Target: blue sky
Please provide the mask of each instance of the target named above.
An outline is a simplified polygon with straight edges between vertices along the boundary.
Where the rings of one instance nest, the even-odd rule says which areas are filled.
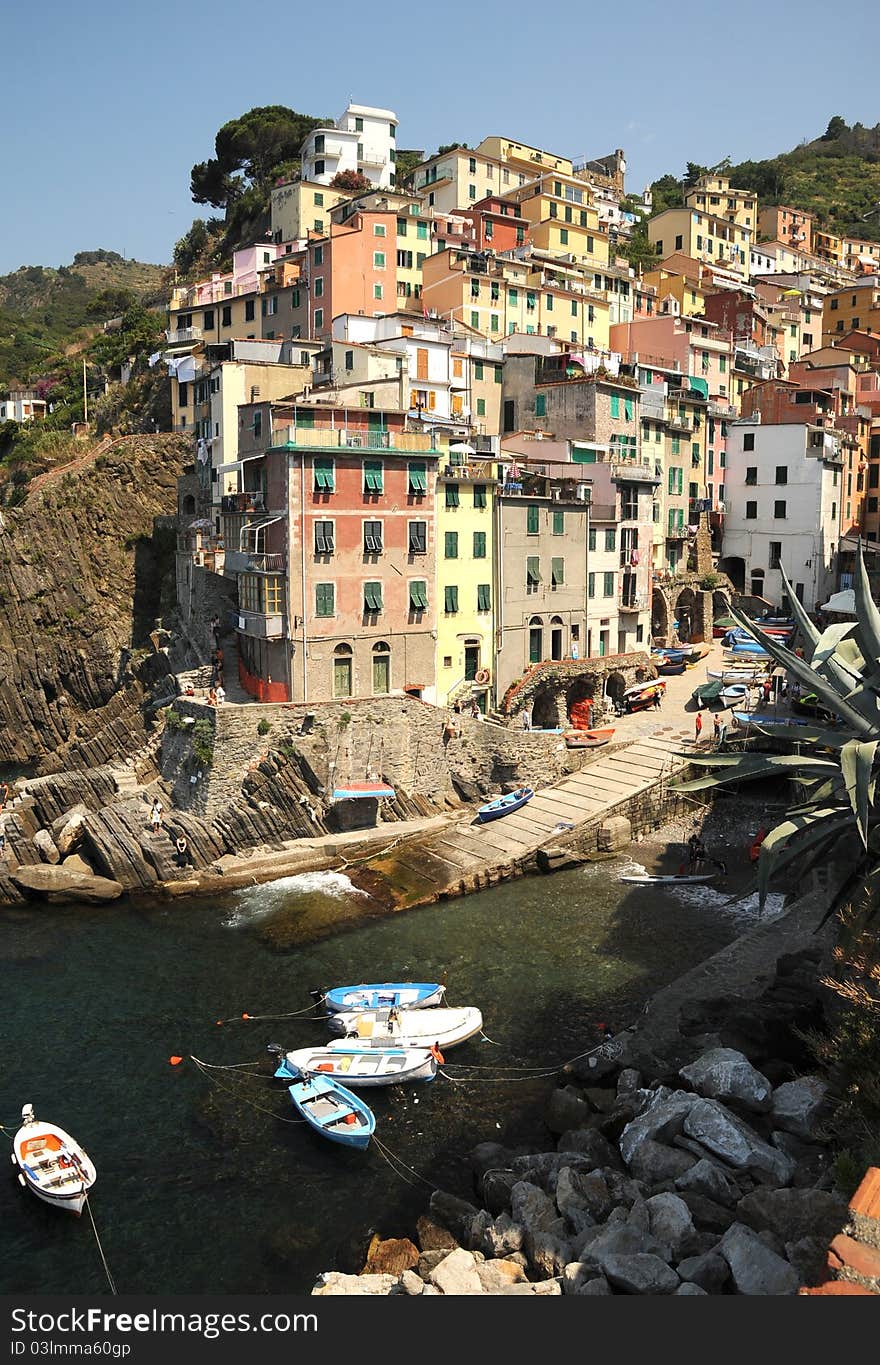
[[[214,135],[222,123],[257,105],[279,103],[313,115],[340,114],[349,100],[391,108],[400,116],[400,146],[434,151],[439,143],[505,134],[565,155],[594,157],[624,147],[630,190],[669,170],[680,174],[686,162],[768,157],[822,133],[833,113],[871,126],[880,119],[876,68],[880,22],[879,0],[849,0],[839,12],[819,0],[777,5],[751,0],[719,6],[708,0],[680,0],[676,5],[630,0],[624,5],[549,9],[524,3],[385,6],[329,0],[323,6],[251,6],[226,0],[154,0],[149,6],[94,0],[83,6],[46,0],[37,11],[19,3],[4,12],[0,126],[5,131],[0,184],[0,274],[24,264],[62,265],[77,251],[104,247],[141,260],[165,262],[194,217],[212,211],[192,204],[188,191],[190,166],[212,155]]]

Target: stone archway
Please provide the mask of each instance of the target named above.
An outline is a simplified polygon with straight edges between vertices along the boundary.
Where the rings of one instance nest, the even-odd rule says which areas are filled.
[[[654,641],[667,640],[671,633],[671,620],[669,604],[666,594],[660,589],[655,587],[652,594],[651,621],[651,631]]]
[[[559,700],[555,686],[539,688],[535,693],[531,708],[531,724],[533,729],[555,729],[560,725]]]
[[[677,621],[676,633],[683,644],[692,641],[698,629],[696,596],[692,588],[685,587],[677,595],[674,605],[674,620]]]
[[[591,726],[594,707],[595,685],[596,681],[595,676],[591,674],[580,674],[571,684],[566,693],[565,702],[568,719],[574,725],[579,721],[582,729]]]
[[[739,557],[730,556],[719,559],[718,568],[719,572],[725,573],[729,578],[735,592],[741,594],[745,594],[745,560]]]
[[[626,686],[626,680],[623,674],[618,672],[613,672],[608,675],[605,686],[605,693],[615,706],[621,702]]]

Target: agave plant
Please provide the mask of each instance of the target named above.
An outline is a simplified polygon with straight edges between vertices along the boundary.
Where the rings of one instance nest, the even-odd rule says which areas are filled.
[[[877,801],[877,752],[880,741],[880,612],[871,595],[863,554],[859,545],[854,580],[856,620],[819,631],[808,616],[782,570],[784,588],[804,644],[804,657],[793,652],[731,606],[730,614],[783,667],[840,719],[835,727],[802,727],[789,737],[799,751],[790,754],[686,755],[692,764],[712,771],[691,781],[675,784],[679,791],[695,791],[766,776],[783,775],[800,782],[804,798],[766,835],[759,852],[757,886],[762,907],[773,876],[794,863],[801,873],[817,862],[843,834],[856,828],[866,852],[880,852],[880,805]]]

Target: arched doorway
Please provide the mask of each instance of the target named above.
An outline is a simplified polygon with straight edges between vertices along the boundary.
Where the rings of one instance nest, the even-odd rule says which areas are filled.
[[[573,681],[566,694],[566,707],[568,716],[571,723],[575,728],[591,728],[593,721],[595,682],[595,675],[581,675]]]
[[[678,621],[675,627],[679,639],[685,644],[693,638],[695,626],[696,599],[693,590],[685,587],[679,594],[676,600],[674,610],[674,621]]]
[[[343,698],[353,696],[353,659],[351,645],[341,644],[334,649],[333,664],[333,698]]]
[[[668,602],[664,593],[659,588],[654,588],[652,595],[652,624],[651,629],[654,640],[666,640],[670,633],[670,616]]]
[[[740,594],[745,594],[745,562],[743,558],[737,557],[726,557],[719,560],[718,569],[726,574],[730,580],[735,591]]]
[[[559,615],[551,617],[551,659],[554,661],[561,661],[564,656],[564,621]]]
[[[555,729],[560,723],[557,693],[551,687],[545,687],[538,690],[534,696],[531,708],[532,716],[532,729]]]
[[[626,687],[626,681],[622,673],[614,672],[608,675],[605,686],[605,694],[615,707],[622,702],[622,698]]]
[[[391,654],[390,647],[387,642],[381,641],[374,644],[372,651],[372,687],[373,695],[387,694],[390,690],[390,664]]]
[[[183,501],[183,515],[194,515],[196,510],[196,503],[194,495],[187,495]]]
[[[529,622],[529,630],[528,645],[529,649],[528,662],[530,666],[543,661],[543,622],[541,617],[533,616]]]

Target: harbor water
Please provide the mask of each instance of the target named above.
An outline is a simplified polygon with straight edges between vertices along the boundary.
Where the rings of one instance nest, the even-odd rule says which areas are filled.
[[[473,1198],[467,1152],[488,1140],[540,1149],[554,1144],[541,1119],[559,1065],[598,1042],[597,1024],[624,1028],[655,990],[723,946],[754,921],[754,904],[732,905],[713,887],[649,888],[622,885],[616,878],[635,864],[623,857],[548,877],[519,880],[475,895],[383,918],[361,918],[365,897],[339,872],[303,874],[208,902],[127,901],[108,907],[29,908],[0,912],[0,956],[5,1042],[0,1097],[0,1122],[11,1137],[24,1102],[74,1135],[97,1164],[98,1178],[89,1203],[119,1293],[308,1293],[323,1269],[360,1270],[366,1236],[411,1234],[434,1186]],[[310,1006],[309,989],[372,980],[438,980],[445,973],[448,1005],[478,1005],[486,1034],[446,1053],[447,1068],[432,1083],[361,1091],[376,1114],[378,1143],[361,1153],[329,1144],[299,1123],[282,1082],[272,1080],[268,1042],[294,1048],[327,1038],[328,1029]],[[19,1187],[9,1160],[1,1186],[0,1292],[109,1293],[90,1223],[45,1206]],[[525,1079],[510,1079],[511,1066],[534,1068]],[[191,1057],[228,1070],[201,1071]]]

